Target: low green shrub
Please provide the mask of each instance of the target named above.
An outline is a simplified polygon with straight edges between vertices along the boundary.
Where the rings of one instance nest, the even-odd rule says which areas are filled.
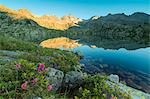
[[[86,78],[85,79],[85,83],[81,86],[83,87],[80,87],[76,93],[75,99],[131,99],[131,97],[129,93],[121,92],[119,85],[115,84],[114,84],[112,88],[111,87],[107,82],[107,77],[102,76],[98,75],[93,75],[95,76],[89,76]]]

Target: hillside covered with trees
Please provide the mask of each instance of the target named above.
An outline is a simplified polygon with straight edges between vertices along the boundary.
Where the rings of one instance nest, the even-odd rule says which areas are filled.
[[[149,42],[150,34],[150,23],[149,18],[150,20],[150,15],[143,13],[137,12],[130,15],[125,15],[124,13],[120,14],[108,14],[107,16],[97,17],[96,16],[91,18],[91,19],[80,22],[78,26],[72,27],[68,30],[67,31],[67,36],[72,38],[79,39],[83,42],[87,43],[88,44],[95,45],[98,47],[111,48],[113,49],[118,48],[137,49],[135,48],[150,46]]]

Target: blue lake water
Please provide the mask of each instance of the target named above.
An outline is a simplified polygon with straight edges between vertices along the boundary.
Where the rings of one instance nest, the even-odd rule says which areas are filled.
[[[147,93],[150,93],[150,71],[150,47],[137,49],[135,50],[126,50],[125,48],[121,48],[117,50],[111,49],[96,48],[92,48],[86,45],[71,49],[67,49],[65,50],[70,50],[76,52],[81,52],[81,53],[84,57],[80,61],[80,63],[84,64],[84,68],[83,69],[85,72],[93,74],[94,73],[99,73],[103,75],[104,74],[108,75],[112,74],[116,74],[119,76],[120,80],[121,81],[125,82],[128,86],[141,90]]]
[[[150,47],[146,48],[142,48],[135,50],[127,50],[123,48],[119,49],[120,50],[115,50],[99,48],[92,48],[86,45],[85,46],[81,46],[74,49],[72,50],[76,52],[76,51],[80,51],[84,56],[84,60],[87,60],[92,61],[92,60],[100,64],[106,64],[116,66],[122,66],[127,69],[133,70],[134,71],[138,71],[148,74],[150,74]]]

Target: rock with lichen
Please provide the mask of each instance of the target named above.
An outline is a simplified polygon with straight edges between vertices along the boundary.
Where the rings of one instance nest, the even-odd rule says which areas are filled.
[[[64,82],[69,85],[69,87],[73,88],[82,84],[84,80],[84,77],[88,75],[87,74],[80,71],[71,71],[69,72],[65,75]]]
[[[49,70],[48,74],[47,79],[49,79],[49,80],[52,84],[54,89],[52,89],[56,91],[59,87],[60,87],[64,77],[64,73],[61,71],[53,68],[49,68]]]
[[[112,74],[109,76],[109,80],[115,83],[119,83],[119,76],[117,75]]]

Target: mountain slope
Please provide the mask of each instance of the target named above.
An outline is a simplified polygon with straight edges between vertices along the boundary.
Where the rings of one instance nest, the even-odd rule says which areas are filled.
[[[137,12],[131,15],[120,14],[116,14],[112,15],[110,14],[106,16],[93,18],[93,16],[91,19],[80,22],[78,27],[71,27],[68,31],[68,33],[74,32],[78,33],[78,36],[71,34],[68,36],[73,36],[71,37],[76,38],[80,37],[81,40],[84,41],[88,42],[89,44],[93,44],[99,47],[110,48],[119,48],[121,47],[134,49],[139,47],[143,47],[150,46],[149,42],[150,34],[150,15],[143,13]]]
[[[18,19],[26,18],[27,19],[31,19],[38,23],[40,25],[47,28],[53,29],[57,29],[62,30],[67,29],[72,26],[75,26],[76,24],[77,23],[82,20],[73,16],[64,16],[61,18],[55,17],[57,16],[52,16],[48,15],[38,16],[33,14],[29,11],[26,9],[13,10],[6,7],[2,5],[0,5],[0,10],[7,13],[13,17],[13,18]]]
[[[40,42],[46,39],[59,37],[64,36],[73,39],[80,39],[80,42],[83,43],[90,45],[96,45],[97,47],[101,47],[114,49],[123,48],[130,49],[134,49],[142,47],[146,47],[150,46],[149,40],[150,36],[150,15],[144,13],[138,12],[134,13],[131,15],[125,15],[124,13],[120,14],[110,14],[106,16],[94,16],[90,19],[88,20],[84,20],[80,21],[75,18],[71,16],[65,16],[61,18],[61,20],[55,16],[44,15],[44,16],[39,17],[35,15],[34,15],[27,10],[25,9],[21,9],[17,11],[1,6],[0,7],[0,34],[3,35],[7,35],[11,36],[25,40],[36,42]],[[73,23],[78,23],[76,26],[68,25],[70,28],[62,31],[63,30],[49,29],[52,26],[52,28],[59,27],[59,26],[63,27],[65,25],[62,23]],[[47,25],[49,28],[46,28]]]
[[[30,19],[24,18],[14,19],[13,16],[12,16],[8,13],[1,11],[0,12],[0,35],[7,35],[12,36],[16,38],[18,38],[29,41],[38,42],[42,41],[42,40],[50,38],[57,37],[58,37],[60,33],[61,35],[63,32],[63,31],[51,29],[48,29],[39,25],[38,23]]]

